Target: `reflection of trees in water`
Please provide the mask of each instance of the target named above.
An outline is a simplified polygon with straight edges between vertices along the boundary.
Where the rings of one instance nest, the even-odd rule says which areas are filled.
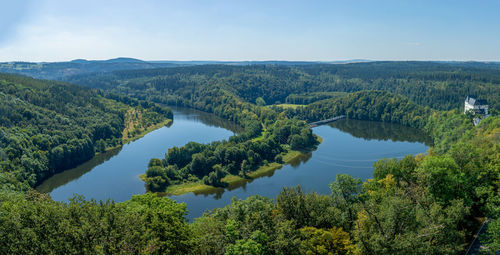
[[[36,188],[39,192],[46,193],[50,193],[55,189],[79,178],[90,171],[97,166],[103,163],[119,153],[122,149],[121,147],[109,151],[105,153],[97,155],[95,157],[81,165],[54,175],[43,182]],[[188,108],[178,108],[172,107],[172,109],[182,115],[181,119],[186,119],[202,123],[208,126],[228,129],[229,130],[236,133],[241,132],[243,129],[235,123],[221,118],[213,114],[208,113]],[[175,124],[175,113],[174,115],[174,122],[168,123],[167,128]],[[221,191],[220,195],[222,195]]]
[[[241,188],[241,189],[246,190],[246,185],[250,183],[259,178],[266,177],[272,177],[277,170],[281,169],[282,166],[276,168],[262,174],[255,178],[242,179],[236,182],[231,183],[228,187],[222,188],[218,187],[214,187],[203,191],[194,192],[195,195],[203,195],[206,197],[212,194],[214,199],[220,199],[225,191],[230,191]],[[311,151],[303,153],[298,156],[286,164],[290,165],[295,168],[301,164],[306,162],[312,157],[312,153]]]
[[[241,189],[246,190],[246,186],[249,182],[250,183],[259,178],[266,176],[270,177],[273,176],[275,171],[281,168],[282,167],[280,167],[268,172],[265,174],[253,179],[242,179],[238,181],[232,183],[226,187],[225,188],[217,187],[212,187],[206,190],[193,192],[196,195],[202,195],[205,197],[213,195],[213,198],[217,200],[221,198],[224,192],[229,191],[230,191],[241,188]]]
[[[36,188],[39,192],[44,193],[49,193],[53,190],[70,182],[79,178],[88,172],[89,172],[95,167],[103,163],[119,153],[123,147],[119,147],[97,155],[90,160],[74,168],[56,174],[52,176],[43,182]]]
[[[429,136],[422,131],[414,128],[407,127],[402,125],[389,123],[370,121],[344,119],[329,124],[331,127],[336,128],[357,138],[361,138],[367,140],[384,140],[415,142],[423,143],[427,146],[431,146],[432,142]],[[225,188],[213,188],[199,192],[194,192],[195,195],[211,196],[215,199],[220,199],[224,192],[240,188],[244,190],[246,189],[246,185],[261,177],[272,177],[277,169],[281,169],[279,168],[274,169],[274,170],[267,172],[256,178],[252,179],[243,179],[237,182],[231,184]],[[309,160],[312,156],[312,152],[306,152],[289,162],[289,165],[295,168]],[[373,159],[368,160],[372,161]]]
[[[224,128],[236,133],[242,132],[243,128],[234,122],[221,118],[213,114],[197,110],[190,108],[170,106],[174,113],[174,123],[175,121],[175,112],[179,112],[185,116],[181,117],[184,119],[201,122],[206,125],[212,127]]]
[[[329,124],[330,127],[336,128],[344,132],[348,133],[357,138],[362,138],[366,140],[385,140],[415,142],[423,143],[427,146],[432,146],[432,139],[424,132],[418,129],[413,128],[397,124],[380,122],[348,119],[344,119]]]
[[[312,151],[308,151],[310,152],[303,153],[298,156],[290,161],[289,163],[292,167],[296,168],[296,167],[300,166],[300,164],[307,162],[312,156]]]

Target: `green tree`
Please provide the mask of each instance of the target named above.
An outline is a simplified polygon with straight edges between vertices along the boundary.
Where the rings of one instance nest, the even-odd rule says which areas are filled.
[[[331,196],[335,207],[341,209],[341,219],[342,225],[345,229],[350,230],[353,228],[353,225],[356,218],[356,211],[355,204],[359,201],[359,197],[361,190],[361,180],[345,174],[340,174],[336,176],[336,180],[329,185],[331,192]]]
[[[363,184],[366,191],[359,205],[359,210],[353,231],[354,238],[361,253],[376,254],[453,254],[461,251],[464,247],[465,234],[462,228],[463,220],[468,214],[468,208],[459,200],[450,201],[449,206],[444,207],[438,203],[429,202],[429,194],[419,193],[411,190],[404,190],[398,187],[393,177],[389,174],[386,178],[379,180],[371,180]]]
[[[488,223],[486,233],[482,234],[483,235],[479,237],[484,247],[482,251],[480,251],[486,253],[490,254],[494,254],[497,253],[500,249],[500,218],[499,218],[492,220]]]
[[[146,194],[133,196],[132,199],[124,203],[127,209],[132,212],[136,212],[144,224],[144,231],[142,234],[142,239],[147,240],[147,246],[140,252],[146,252],[152,254],[186,254],[191,251],[193,246],[191,229],[189,227],[185,218],[187,212],[185,203],[178,203],[169,198],[163,197],[159,197],[155,194],[147,193]]]
[[[267,105],[266,104],[265,100],[261,97],[257,97],[255,101],[256,105],[261,106]]]
[[[312,227],[305,227],[300,230],[301,237],[300,248],[300,253],[308,255],[319,254],[323,254],[327,255],[334,254],[355,254],[355,246],[352,242],[348,233],[339,228],[334,227],[328,230],[319,229]]]
[[[430,193],[436,201],[447,205],[451,200],[459,198],[469,200],[469,199],[463,186],[464,182],[464,175],[460,173],[457,165],[450,157],[443,157],[429,156],[422,162],[417,170],[418,181],[423,185],[429,189]]]
[[[228,255],[254,255],[267,254],[267,248],[266,243],[269,237],[264,233],[258,230],[257,230],[252,233],[250,238],[246,240],[236,240],[236,244],[230,244],[227,246],[225,254]]]

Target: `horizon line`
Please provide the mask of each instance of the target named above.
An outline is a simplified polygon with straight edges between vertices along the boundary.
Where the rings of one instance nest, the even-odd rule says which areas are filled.
[[[387,59],[382,60],[378,59],[362,59],[364,58],[348,59],[324,60],[295,60],[285,59],[287,60],[279,59],[255,60],[220,60],[198,59],[185,60],[165,59],[143,59],[132,57],[114,57],[116,58],[99,59],[95,59],[77,58],[69,60],[45,61],[16,60],[0,61],[0,63],[13,63],[17,62],[34,63],[58,63],[79,61],[105,61],[121,59],[130,59],[137,60],[145,62],[230,62],[228,63],[235,62],[296,62],[321,63],[342,62],[467,62],[490,63],[500,63],[500,60],[479,60],[475,59],[463,60],[435,60],[409,59],[405,60]]]

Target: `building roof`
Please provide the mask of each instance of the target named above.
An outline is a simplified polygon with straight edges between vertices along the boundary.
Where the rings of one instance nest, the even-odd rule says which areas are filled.
[[[467,96],[467,97],[465,101],[471,105],[487,105],[487,101],[482,99],[476,99],[470,96]]]

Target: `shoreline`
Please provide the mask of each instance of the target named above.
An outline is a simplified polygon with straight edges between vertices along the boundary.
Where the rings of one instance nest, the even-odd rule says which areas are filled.
[[[149,133],[156,130],[168,125],[172,124],[173,120],[171,119],[167,119],[157,124],[151,126],[147,128],[142,132],[132,137],[127,138],[123,139],[122,137],[122,144],[112,147],[110,147],[106,148],[104,153],[121,147],[124,145],[142,138]],[[96,152],[95,155],[103,154],[101,152]]]
[[[192,192],[195,194],[201,194],[214,193],[229,188],[230,190],[238,187],[247,182],[266,176],[271,176],[277,170],[281,169],[284,165],[289,164],[294,161],[305,155],[305,151],[290,150],[286,153],[282,154],[283,159],[283,163],[272,162],[265,165],[261,166],[254,171],[248,173],[246,178],[236,175],[227,175],[221,180],[228,185],[225,187],[216,187],[204,184],[201,180],[196,182],[190,182],[168,186],[164,192],[158,192],[159,195],[177,196]],[[322,141],[322,138],[316,135],[319,145]],[[144,181],[145,174],[140,174],[140,178]],[[314,148],[307,151],[308,152],[314,150]]]
[[[119,145],[111,147],[107,147],[104,152],[95,152],[94,156],[83,162],[73,167],[56,172],[53,174],[44,178],[37,183],[33,188],[35,190],[47,180],[54,176],[54,175],[59,174],[78,167],[89,162],[98,156],[106,153],[110,151],[118,149],[124,146],[124,145],[137,140],[143,137],[149,133],[158,129],[162,127],[170,125],[173,121],[173,119],[166,119],[166,120],[151,126],[147,128],[142,132],[132,137],[124,139],[122,137],[122,143]]]

